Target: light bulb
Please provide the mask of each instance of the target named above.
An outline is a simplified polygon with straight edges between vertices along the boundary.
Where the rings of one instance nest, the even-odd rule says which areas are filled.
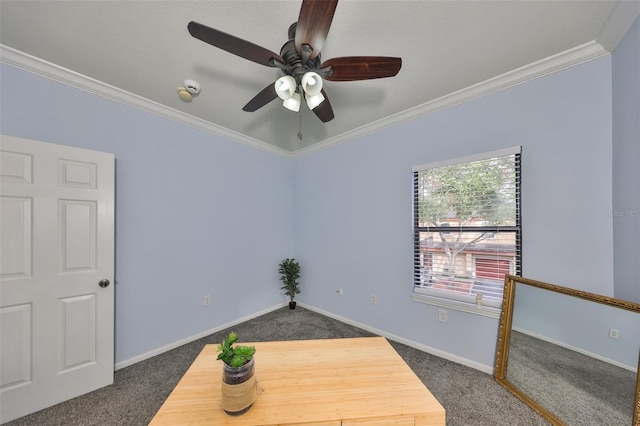
[[[288,109],[295,112],[298,112],[300,108],[301,101],[301,97],[299,93],[295,92],[288,98],[283,101],[283,106]]]
[[[319,74],[312,72],[308,72],[303,75],[301,80],[301,84],[305,92],[309,95],[315,95],[319,94],[322,89],[323,85],[323,81]]]
[[[322,93],[319,93],[315,95],[305,95],[305,99],[309,108],[309,109],[313,110],[315,108],[325,100],[325,98]]]
[[[296,82],[294,78],[288,75],[287,75],[278,79],[275,83],[275,90],[277,94],[281,99],[286,100],[290,98],[294,94],[296,90]]]

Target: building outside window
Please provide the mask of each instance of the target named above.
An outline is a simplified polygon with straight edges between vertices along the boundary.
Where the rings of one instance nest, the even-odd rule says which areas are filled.
[[[465,158],[413,167],[414,215],[413,219],[414,239],[414,287],[413,300],[497,317],[501,305],[505,274],[520,275],[521,264],[520,183],[520,147]]]

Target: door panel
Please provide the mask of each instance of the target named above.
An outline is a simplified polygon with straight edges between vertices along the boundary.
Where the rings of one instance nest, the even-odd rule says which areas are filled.
[[[31,183],[32,179],[32,166],[33,160],[31,155],[27,153],[14,152],[6,151],[2,151],[0,158],[0,177],[3,182],[8,182]]]
[[[62,363],[61,368],[61,372],[74,368],[96,362],[96,326],[95,322],[96,316],[96,294],[65,298],[60,300],[60,328],[61,332],[60,336],[61,340],[59,345],[63,352],[61,357]]]
[[[97,232],[96,225],[97,221],[96,214],[96,202],[92,201],[60,200],[59,216],[60,220],[59,229],[61,237],[59,242],[60,246],[59,251],[61,255],[60,271],[64,272],[79,271],[84,270],[91,271],[95,270],[96,260],[96,248]]]
[[[2,278],[19,277],[26,277],[31,275],[31,264],[32,250],[31,243],[32,239],[31,234],[32,229],[31,212],[32,201],[30,198],[18,197],[10,197],[0,196],[0,226],[3,231],[0,246],[0,275]]]
[[[31,304],[24,304],[4,308],[0,308],[0,331],[4,337],[2,339],[2,345],[0,348],[0,355],[2,360],[0,390],[8,389],[29,383],[31,378]]]
[[[114,286],[101,287],[97,284],[104,278],[114,283],[114,157],[110,154],[10,137],[2,136],[0,148],[0,226],[1,244],[0,305],[1,333],[0,422],[5,422],[107,385],[113,383]]]

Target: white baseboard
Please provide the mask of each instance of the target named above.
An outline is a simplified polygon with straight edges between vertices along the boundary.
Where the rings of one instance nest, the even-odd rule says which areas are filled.
[[[339,321],[365,330],[397,342],[436,356],[489,374],[493,374],[493,366],[479,363],[450,353],[442,351],[382,330],[334,314],[315,307],[298,302],[298,305],[310,310]]]
[[[260,316],[281,308],[286,305],[283,303],[272,307],[221,325],[186,338],[155,349],[137,356],[115,363],[115,371],[145,360],[163,353],[170,350],[194,341],[233,326]]]
[[[493,366],[483,364],[446,352],[439,350],[376,328],[372,327],[306,304],[298,302],[298,305],[336,320],[368,331],[422,351],[459,364],[464,365],[489,374],[493,374]],[[249,320],[260,316],[281,308],[287,304],[283,303],[264,310],[227,323],[155,349],[134,357],[116,363],[115,371],[145,360],[212,334]]]

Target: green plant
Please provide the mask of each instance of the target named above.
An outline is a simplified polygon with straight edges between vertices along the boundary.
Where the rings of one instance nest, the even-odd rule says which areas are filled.
[[[287,258],[282,261],[279,266],[279,272],[281,275],[280,279],[283,283],[281,289],[285,289],[285,294],[290,297],[290,301],[293,302],[296,294],[300,294],[299,284],[297,280],[300,276],[300,264],[292,258]]]
[[[237,345],[234,347],[232,346],[238,339],[237,333],[230,332],[227,338],[223,339],[222,343],[218,345],[217,351],[219,352],[217,359],[222,361],[229,366],[234,368],[242,366],[251,360],[256,350],[254,346],[243,346]]]

